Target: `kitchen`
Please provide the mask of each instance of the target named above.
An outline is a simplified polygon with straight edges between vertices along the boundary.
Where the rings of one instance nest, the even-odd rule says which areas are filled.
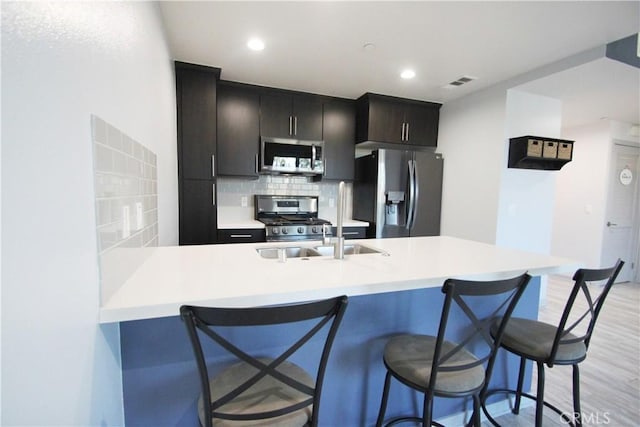
[[[3,3],[2,71],[3,123],[3,212],[2,379],[3,421],[8,424],[83,425],[122,425],[121,389],[118,328],[113,325],[97,325],[100,295],[96,245],[90,113],[103,118],[155,151],[158,161],[158,245],[176,245],[178,237],[175,86],[172,60],[157,5],[129,3],[79,5]],[[442,112],[438,142],[449,168],[458,167],[468,172],[467,178],[449,182],[453,187],[443,201],[443,231],[474,240],[494,242],[497,228],[499,185],[504,136],[504,96],[485,92],[485,96],[451,103],[448,118]],[[474,137],[456,135],[452,120],[459,124],[465,113],[479,112],[462,127]],[[614,19],[622,32],[604,43],[633,32],[619,23],[638,15],[635,9]],[[467,145],[466,156],[448,142],[454,139],[481,142]],[[547,209],[548,188],[530,197]],[[48,396],[34,412],[32,398],[35,389]],[[530,235],[535,243],[549,234],[549,229],[533,230]],[[474,206],[474,221],[463,215],[469,205]],[[471,126],[484,119],[484,126]],[[474,165],[473,158],[486,160]]]

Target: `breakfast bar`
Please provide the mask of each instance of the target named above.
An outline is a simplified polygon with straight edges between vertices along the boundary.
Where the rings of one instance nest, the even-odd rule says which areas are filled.
[[[521,300],[515,314],[520,317],[536,318],[539,304],[539,276],[558,273],[571,273],[579,266],[572,260],[522,251],[445,236],[355,240],[348,243],[371,249],[339,260],[329,255],[303,256],[282,259],[265,257],[257,250],[265,248],[301,247],[316,248],[321,242],[185,246],[151,248],[147,259],[123,285],[101,306],[100,323],[120,322],[125,418],[127,425],[198,425],[196,408],[199,388],[195,365],[186,333],[178,314],[181,304],[232,307],[271,305],[312,300],[345,294],[349,297],[349,304],[329,359],[321,407],[320,424],[324,426],[363,426],[375,423],[384,377],[384,370],[381,357],[385,341],[391,335],[404,332],[435,333],[439,320],[442,301],[441,285],[449,277],[482,280],[510,277],[528,271],[534,278]],[[518,363],[501,354],[492,382],[499,387],[513,386],[510,382]],[[411,412],[418,401],[411,393],[398,389],[390,400],[389,415]],[[454,417],[464,413],[471,406],[462,401],[441,401],[436,406],[436,418]],[[278,337],[256,337],[249,345],[266,350],[278,348]]]

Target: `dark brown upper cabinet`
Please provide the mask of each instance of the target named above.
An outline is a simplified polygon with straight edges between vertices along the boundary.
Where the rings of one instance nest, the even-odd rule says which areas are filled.
[[[220,74],[220,69],[176,62],[177,115],[178,173],[180,179],[211,179],[215,177],[216,132],[216,84]]]
[[[323,134],[325,154],[325,173],[323,179],[332,180],[340,180],[353,181],[354,177],[356,120],[356,108],[355,101],[344,99],[329,99],[324,103],[323,110]]]
[[[217,101],[217,140],[218,174],[222,176],[233,176],[258,178],[258,159],[260,135],[260,96],[255,87],[227,82],[220,82],[218,86]]]
[[[322,140],[322,97],[310,94],[297,93],[275,89],[262,91],[260,98],[260,136],[271,137],[294,138],[304,140]]]
[[[357,106],[357,143],[366,142],[402,144],[421,146],[437,146],[437,142],[439,115],[441,104],[407,99],[375,94],[367,93],[356,100]]]

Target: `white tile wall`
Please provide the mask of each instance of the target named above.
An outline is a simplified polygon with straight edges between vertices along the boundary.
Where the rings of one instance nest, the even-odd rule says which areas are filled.
[[[149,251],[143,249],[157,246],[158,242],[157,157],[153,152],[118,129],[96,116],[92,116],[96,213],[97,236],[101,278],[101,299],[105,302],[144,260]]]
[[[298,176],[261,175],[258,180],[251,180],[231,178],[218,178],[217,198],[219,207],[243,207],[242,203],[246,199],[247,203],[246,207],[253,208],[254,204],[253,196],[257,194],[290,195],[310,195],[319,197],[319,213],[335,210],[339,183],[334,181],[320,181],[314,182],[310,177]],[[352,183],[346,183],[345,189],[346,197],[346,217],[351,218]]]

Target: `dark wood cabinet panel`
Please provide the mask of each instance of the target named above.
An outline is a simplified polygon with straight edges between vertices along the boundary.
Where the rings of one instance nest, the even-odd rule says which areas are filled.
[[[427,106],[416,104],[409,104],[405,110],[405,117],[406,129],[405,133],[406,137],[406,143],[430,146],[436,147],[437,143],[439,116],[439,107]]]
[[[265,242],[265,229],[220,229],[218,232],[218,239],[220,243],[254,243]]]
[[[260,133],[263,136],[276,137],[289,137],[293,136],[292,100],[290,95],[284,93],[273,91],[263,92],[260,96]]]
[[[362,239],[366,238],[366,227],[343,227],[343,236],[346,240],[353,239]],[[338,228],[332,227],[332,232],[335,237]]]
[[[341,180],[352,181],[354,177],[355,152],[356,114],[355,102],[350,100],[334,99],[330,99],[325,102],[323,108],[323,134],[326,165],[324,179],[333,180]]]
[[[294,120],[294,136],[299,139],[308,140],[321,140],[323,137],[323,103],[321,97],[313,95],[293,95],[293,108],[292,113]]]
[[[216,145],[216,86],[220,73],[220,69],[184,63],[176,62],[176,92],[179,195],[179,243],[183,245],[215,243],[217,239],[217,226],[215,200],[216,169],[215,165]]]
[[[179,164],[178,172],[180,179],[210,179],[215,175],[214,156],[216,152],[216,84],[217,76],[215,72],[201,70],[190,67],[184,67],[176,62],[177,114],[178,118],[177,125],[178,160]]]
[[[217,243],[217,222],[215,200],[215,185],[213,180],[189,180],[185,179],[180,182],[179,231],[179,245],[204,244]]]
[[[322,98],[314,95],[297,94],[273,89],[262,91],[260,98],[260,136],[318,140],[322,139]]]
[[[437,146],[437,139],[440,104],[367,93],[357,100],[357,142],[371,141],[384,143],[403,144],[422,146]]]
[[[368,115],[368,134],[371,139],[395,143],[402,143],[404,116],[404,110],[403,106],[397,103],[381,99],[368,103],[368,112],[364,113]]]
[[[257,159],[259,150],[260,128],[260,99],[259,94],[253,87],[229,84],[219,84],[217,91],[217,153],[218,175],[225,176],[241,176],[258,178]]]

